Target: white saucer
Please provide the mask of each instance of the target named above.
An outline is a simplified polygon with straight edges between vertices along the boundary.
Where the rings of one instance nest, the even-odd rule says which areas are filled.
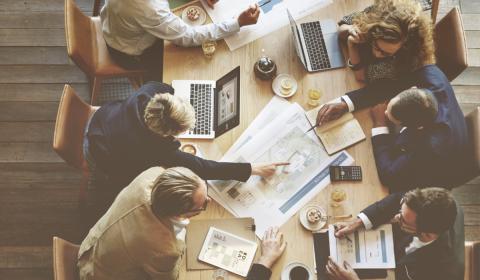
[[[299,213],[299,219],[303,227],[308,230],[314,232],[318,231],[324,227],[327,222],[328,218],[326,212],[322,207],[315,205],[306,205]],[[314,208],[318,210],[321,214],[321,220],[317,223],[313,224],[308,222],[307,215],[306,215],[308,210],[312,208]]]
[[[304,264],[297,262],[291,262],[293,263],[289,263],[283,270],[281,274],[281,280],[290,280],[290,272],[294,267],[299,266],[304,267],[308,272],[309,276],[308,280],[312,280],[315,279],[314,276],[314,274],[309,267]]]
[[[206,20],[206,14],[204,10],[201,7],[193,5],[191,6],[189,6],[183,9],[181,19],[186,23],[192,26],[198,26],[204,24]],[[187,11],[191,8],[195,8],[199,13],[199,17],[197,20],[193,21],[190,20],[187,15]]]
[[[272,89],[276,95],[281,97],[286,98],[293,96],[296,93],[298,86],[297,82],[294,77],[288,74],[280,74],[275,77],[275,78],[272,83]],[[281,91],[281,81],[284,79],[290,79],[292,82],[292,87],[291,91],[287,94],[283,94]]]

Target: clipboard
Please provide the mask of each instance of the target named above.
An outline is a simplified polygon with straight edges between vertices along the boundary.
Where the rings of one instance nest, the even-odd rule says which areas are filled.
[[[329,279],[327,275],[325,267],[327,263],[329,255],[330,255],[328,231],[324,232],[318,232],[313,234],[315,262],[316,266],[315,268],[317,272],[317,280],[327,280]],[[372,279],[387,278],[387,269],[354,269],[360,279]]]
[[[209,229],[212,226],[256,243],[255,228],[254,218],[230,218],[228,219],[206,219],[192,220],[187,227],[186,242],[186,260],[187,270],[212,270],[217,268],[198,260],[198,257]]]

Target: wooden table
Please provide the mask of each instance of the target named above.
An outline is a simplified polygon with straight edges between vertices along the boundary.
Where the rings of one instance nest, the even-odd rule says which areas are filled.
[[[325,102],[342,95],[346,92],[361,87],[355,80],[352,72],[346,68],[314,73],[307,73],[297,57],[293,44],[290,29],[286,26],[231,53],[224,41],[218,42],[216,53],[211,60],[204,57],[201,48],[181,48],[167,42],[165,47],[164,70],[164,80],[168,83],[175,79],[198,79],[217,80],[236,66],[241,65],[241,120],[239,126],[214,140],[202,141],[195,141],[209,158],[219,159],[249,125],[272,97],[271,81],[263,81],[255,78],[253,71],[254,62],[260,57],[263,50],[277,62],[278,73],[290,73],[298,82],[298,92],[288,101],[300,103],[306,110],[312,109],[307,105],[307,91],[311,88],[321,89],[324,93],[320,101]],[[355,145],[347,150],[354,159],[356,164],[363,168],[363,181],[359,183],[346,183],[336,184],[347,191],[349,204],[354,216],[365,207],[387,195],[387,189],[383,187],[379,181],[373,156],[370,138],[371,132],[371,121],[368,110],[355,112],[355,117],[359,120],[368,139]],[[313,240],[310,232],[303,229],[297,214],[281,227],[288,245],[285,252],[273,268],[272,279],[279,279],[282,270],[289,262],[298,261],[304,263],[313,268]],[[338,0],[327,7],[301,20],[300,22],[330,18],[337,20],[346,14],[363,9],[373,1],[369,0]],[[210,280],[213,270],[205,271],[186,271],[184,264],[179,279],[198,280]],[[216,203],[212,203],[206,212],[195,218],[219,218],[233,216]],[[327,186],[313,201],[321,204],[329,212],[329,199],[332,186]],[[389,271],[389,279],[394,279],[393,271]],[[231,279],[242,279],[231,274]]]

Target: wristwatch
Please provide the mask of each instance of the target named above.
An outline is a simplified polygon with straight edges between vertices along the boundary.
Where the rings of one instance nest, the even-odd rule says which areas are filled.
[[[354,71],[360,70],[363,66],[361,62],[356,64],[352,64],[350,58],[347,61],[347,66]]]

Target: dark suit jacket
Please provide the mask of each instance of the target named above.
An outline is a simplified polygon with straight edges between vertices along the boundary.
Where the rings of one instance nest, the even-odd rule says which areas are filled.
[[[387,83],[380,82],[352,92],[347,94],[354,104],[356,110],[361,109],[392,98],[402,90],[415,86],[428,89],[433,93],[437,100],[439,107],[439,111],[434,124],[421,130],[409,128],[398,134],[383,134],[372,137],[373,151],[380,180],[392,191],[402,191],[416,188],[437,187],[452,188],[461,184],[468,180],[469,168],[473,168],[471,148],[464,117],[456,99],[452,88],[448,80],[438,67],[434,65],[429,65],[420,69],[411,75],[405,77],[398,81],[391,81]]]
[[[254,263],[251,268],[247,276],[246,280],[266,280],[270,279],[271,274],[271,270],[264,266],[260,264]]]
[[[170,85],[155,82],[150,82],[143,86],[126,100],[111,102],[99,108],[92,118],[88,130],[89,150],[99,169],[108,175],[110,183],[116,185],[115,187],[122,188],[128,185],[135,177],[148,168],[155,166],[161,166],[166,168],[176,166],[181,166],[189,168],[202,178],[206,180],[215,179],[223,180],[228,179],[246,181],[251,174],[251,166],[247,163],[221,163],[200,158],[179,150],[180,142],[172,137],[160,137],[149,130],[145,125],[143,116],[147,104],[156,93],[173,94],[174,90]]]
[[[463,214],[461,208],[457,206],[457,218],[454,226],[449,230],[441,235],[438,239],[427,245],[407,255],[405,253],[405,249],[413,239],[412,235],[407,234],[400,230],[398,226],[394,225],[394,239],[395,247],[396,267],[395,271],[397,280],[427,280],[431,279],[440,280],[463,280],[464,276],[464,247]],[[362,211],[370,220],[374,227],[387,223],[400,211],[401,206],[400,201],[404,193],[395,193],[373,204]]]

